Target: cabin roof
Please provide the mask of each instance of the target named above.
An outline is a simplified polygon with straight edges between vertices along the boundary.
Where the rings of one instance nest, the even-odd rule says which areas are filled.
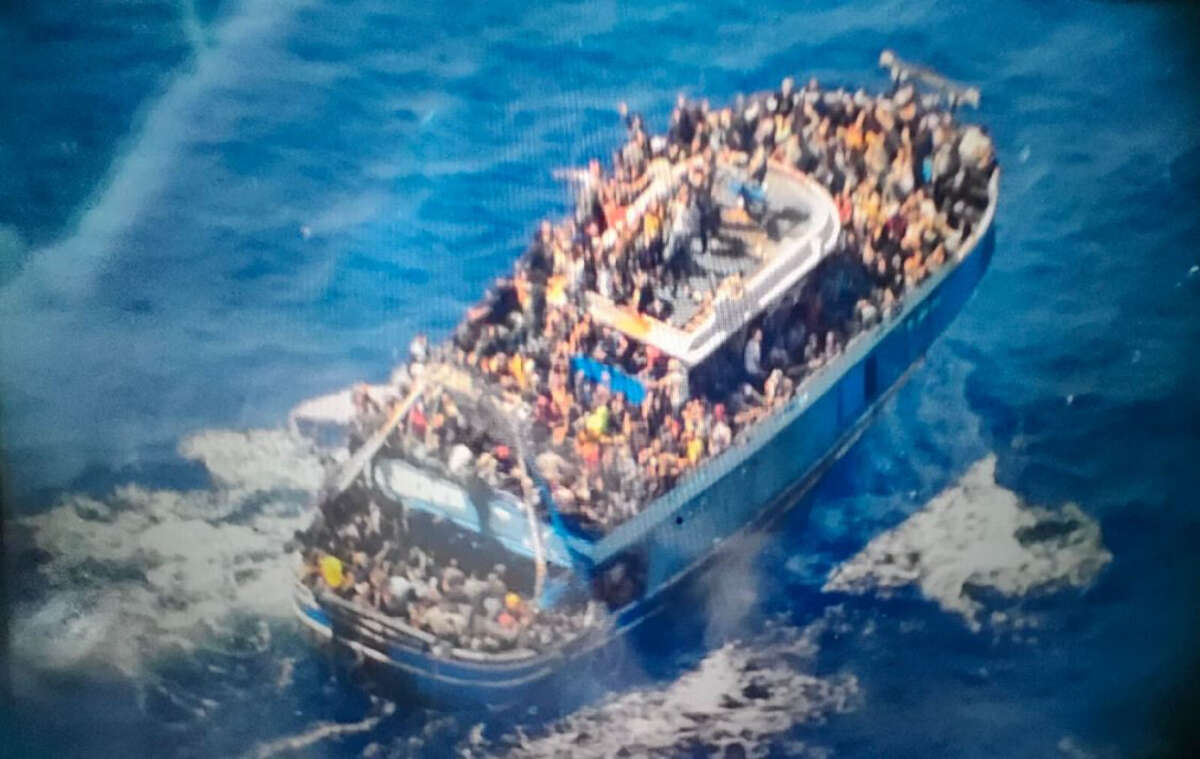
[[[703,304],[680,297],[668,298],[674,308],[670,319],[660,320],[626,306],[620,306],[594,292],[587,293],[589,314],[597,321],[692,367],[702,363],[709,355],[808,274],[833,249],[839,228],[837,209],[831,196],[818,182],[797,171],[772,163],[769,168],[765,188],[768,209],[765,233],[724,224],[706,252],[692,256],[691,289],[703,295]],[[718,176],[725,203],[732,207],[735,196],[729,186],[736,178],[736,172],[723,167]]]

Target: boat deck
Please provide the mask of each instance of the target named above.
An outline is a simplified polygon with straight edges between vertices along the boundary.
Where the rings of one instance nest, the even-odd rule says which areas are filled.
[[[833,249],[839,227],[836,207],[830,194],[812,178],[772,163],[764,189],[766,212],[761,223],[738,219],[735,186],[740,179],[738,170],[721,166],[715,191],[723,222],[707,252],[691,251],[688,287],[662,287],[659,294],[671,303],[674,313],[663,321],[615,304],[593,292],[588,294],[590,314],[598,321],[694,367],[807,274]]]
[[[723,214],[723,223],[704,251],[693,250],[686,289],[696,293],[715,292],[720,283],[731,275],[737,274],[746,280],[784,249],[811,232],[819,220],[815,213],[810,193],[794,178],[780,174],[773,175],[765,188],[767,210],[761,224],[739,224],[730,218],[737,207],[736,181],[741,181],[730,172],[721,172],[714,195]],[[678,296],[669,291],[663,295],[673,308],[669,323],[682,329],[700,313],[703,304],[683,295],[682,287]]]

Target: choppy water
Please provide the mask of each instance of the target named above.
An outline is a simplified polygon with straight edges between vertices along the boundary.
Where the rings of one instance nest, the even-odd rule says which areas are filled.
[[[300,744],[300,755],[448,755],[456,752],[601,754],[635,734],[642,749],[692,753],[738,744],[754,753],[854,756],[1112,756],[1184,753],[1194,701],[1200,427],[1200,256],[1197,14],[1185,4],[1042,2],[798,4],[485,4],[448,7],[363,0],[337,2],[95,0],[58,4],[15,2],[0,18],[0,396],[10,538],[36,537],[48,555],[17,551],[12,667],[16,755],[265,755]],[[1005,171],[995,259],[976,296],[887,412],[762,551],[718,572],[705,629],[664,628],[622,686],[557,724],[541,715],[483,721],[371,704],[300,643],[283,603],[285,566],[271,551],[299,521],[316,464],[279,429],[290,407],[361,378],[381,379],[415,330],[443,331],[515,253],[539,216],[561,212],[567,201],[549,171],[612,149],[619,133],[612,107],[623,98],[661,123],[678,90],[721,100],[792,74],[883,86],[873,61],[884,45],[979,86]],[[967,508],[1022,501],[1054,509],[1072,501],[1097,522],[1112,561],[1065,591],[1006,599],[1004,572],[983,583],[978,629],[929,583],[891,594],[822,591],[831,572],[992,455],[998,484],[973,490]],[[986,551],[965,532],[962,549],[930,573]],[[753,681],[772,695],[758,700],[744,694]],[[362,731],[330,736],[329,723]],[[248,438],[221,430],[267,429]]]

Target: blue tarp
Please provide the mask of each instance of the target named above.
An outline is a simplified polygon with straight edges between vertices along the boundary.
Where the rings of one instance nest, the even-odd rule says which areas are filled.
[[[733,195],[743,197],[749,202],[751,201],[766,202],[766,193],[765,189],[762,185],[752,181],[743,181],[736,179],[731,179],[728,183],[729,189]]]
[[[645,396],[645,388],[638,379],[613,366],[599,362],[589,357],[582,355],[577,355],[571,359],[572,373],[582,371],[587,378],[607,386],[613,391],[623,393],[632,404],[641,404]]]

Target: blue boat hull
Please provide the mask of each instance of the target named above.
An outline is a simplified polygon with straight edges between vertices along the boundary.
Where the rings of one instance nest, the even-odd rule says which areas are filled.
[[[662,610],[686,579],[693,578],[750,532],[760,530],[795,506],[832,464],[845,453],[963,307],[987,269],[994,250],[995,226],[989,223],[982,237],[960,263],[939,273],[915,292],[899,315],[881,327],[859,336],[848,345],[844,355],[813,376],[783,411],[755,426],[749,437],[676,488],[669,500],[650,507],[669,514],[614,541],[616,552],[640,551],[647,567],[646,595],[617,614],[613,625],[552,653],[507,663],[464,661],[434,654],[429,646],[383,638],[368,641],[352,620],[342,625],[339,616],[304,593],[297,596],[297,615],[316,639],[353,654],[354,660],[372,669],[372,679],[440,704],[497,706],[537,703],[545,693],[581,688],[589,671],[602,671],[618,649],[624,654],[631,632]]]

